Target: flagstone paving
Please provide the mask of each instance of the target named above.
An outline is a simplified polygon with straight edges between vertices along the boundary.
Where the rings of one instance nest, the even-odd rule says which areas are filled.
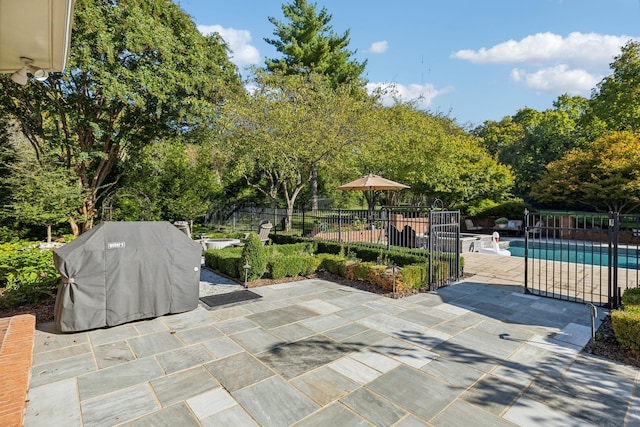
[[[209,310],[203,305],[190,312],[93,331],[58,335],[51,324],[37,325],[25,426],[146,426],[169,425],[192,426],[316,426],[320,425],[377,426],[537,426],[640,425],[640,410],[637,384],[640,370],[580,352],[591,335],[589,309],[584,305],[524,295],[515,262],[497,263],[490,254],[465,263],[465,271],[479,274],[434,292],[393,300],[317,278],[253,289],[262,299]],[[200,286],[203,296],[244,288],[210,272]],[[600,309],[598,323],[606,312]]]

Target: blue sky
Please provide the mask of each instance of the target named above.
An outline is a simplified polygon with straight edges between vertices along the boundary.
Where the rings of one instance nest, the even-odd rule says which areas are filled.
[[[354,57],[359,61],[368,60],[365,75],[370,87],[392,84],[403,100],[418,100],[420,108],[452,116],[462,125],[477,125],[487,120],[499,120],[527,106],[541,111],[551,108],[554,100],[563,93],[588,97],[599,81],[611,72],[609,65],[629,39],[640,40],[640,0],[386,0],[310,0],[319,10],[324,6],[333,17],[331,24],[337,34],[350,30],[350,50],[357,51]],[[274,27],[268,20],[268,16],[285,21],[281,8],[283,0],[184,0],[176,3],[190,15],[203,33],[219,32],[232,49],[231,59],[243,71],[247,65],[263,66],[265,58],[281,57],[263,38],[273,38]]]

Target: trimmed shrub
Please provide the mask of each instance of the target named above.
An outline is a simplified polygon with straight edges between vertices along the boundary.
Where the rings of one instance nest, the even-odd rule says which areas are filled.
[[[402,280],[399,268],[395,269],[380,265],[376,265],[369,269],[369,281],[373,284],[385,290],[393,292],[393,291],[400,292],[405,290],[405,286]]]
[[[318,254],[317,257],[320,262],[319,269],[326,271],[332,274],[338,275],[345,278],[345,271],[347,260],[342,256],[331,254],[325,254]]]
[[[223,249],[213,249],[205,251],[205,265],[215,271],[237,279],[244,279],[244,272],[241,253],[242,249],[238,248],[225,248]]]
[[[640,311],[634,310],[612,310],[610,314],[613,328],[616,338],[620,345],[624,347],[636,350],[640,350]]]
[[[391,251],[389,253],[389,259],[393,262],[398,266],[403,267],[407,265],[415,264],[420,263],[424,263],[427,258],[425,256],[412,254],[407,252]],[[426,256],[426,250],[425,253]]]
[[[368,262],[379,262],[383,258],[384,258],[387,252],[386,248],[357,247],[356,250],[357,257],[363,261]]]
[[[209,249],[204,251],[204,254],[205,266],[211,269],[216,271],[219,270],[219,258],[217,255],[218,250],[213,249]]]
[[[402,281],[408,290],[417,290],[428,284],[428,264],[414,264],[403,267],[400,273]]]
[[[320,263],[320,259],[309,255],[288,255],[272,257],[268,264],[272,279],[279,279],[284,277],[303,276],[309,275],[315,272]]]
[[[247,274],[247,281],[250,282],[258,279],[262,277],[266,270],[267,261],[266,256],[266,249],[262,244],[259,237],[256,233],[252,232],[249,235],[242,249],[241,257],[243,265],[247,263],[250,267]],[[244,274],[242,276],[244,279]]]
[[[273,245],[266,247],[267,255],[268,259],[275,256],[305,255],[313,255],[316,251],[316,245],[312,242],[302,242],[293,244]]]
[[[624,307],[627,308],[627,306],[640,306],[640,288],[630,288],[623,291],[622,302]]]
[[[301,236],[291,235],[273,233],[269,235],[269,236],[273,244],[276,245],[297,244],[296,243],[313,241],[313,239],[306,238]]]
[[[354,276],[355,280],[364,281],[369,281],[370,277],[370,270],[376,265],[369,262],[356,262],[354,269]]]
[[[317,252],[320,253],[334,254],[337,255],[345,253],[345,245],[339,243],[324,241],[318,241],[317,246]]]

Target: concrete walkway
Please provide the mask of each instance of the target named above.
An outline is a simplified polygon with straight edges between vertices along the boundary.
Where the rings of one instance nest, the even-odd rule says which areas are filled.
[[[263,298],[244,303],[208,310],[203,306],[190,312],[83,333],[61,335],[51,332],[52,324],[38,324],[25,426],[308,426],[355,425],[402,426],[603,426],[640,425],[637,383],[640,370],[580,353],[591,334],[589,309],[583,305],[524,295],[518,282],[517,261],[475,254],[466,258],[465,271],[479,273],[469,279],[433,292],[395,300],[321,280],[308,280],[252,289]],[[232,292],[234,285],[210,275],[213,287],[218,280]],[[201,292],[215,293],[201,283]]]

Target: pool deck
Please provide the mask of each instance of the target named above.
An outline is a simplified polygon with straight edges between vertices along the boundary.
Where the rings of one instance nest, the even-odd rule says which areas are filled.
[[[25,420],[25,426],[148,426],[169,425],[192,426],[316,426],[320,425],[439,426],[539,426],[640,425],[640,410],[637,385],[640,370],[580,352],[591,336],[589,310],[585,305],[522,294],[522,259],[480,254],[465,254],[465,270],[475,276],[434,292],[394,300],[327,281],[312,279],[253,289],[262,299],[210,310],[202,306],[190,312],[81,333],[57,334],[50,324],[37,324]],[[211,275],[199,288],[206,294],[243,289],[218,275]],[[606,313],[599,309],[599,320]]]

